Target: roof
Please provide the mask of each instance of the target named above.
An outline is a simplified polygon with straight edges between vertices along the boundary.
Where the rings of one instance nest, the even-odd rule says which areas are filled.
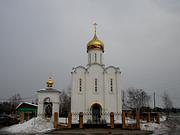
[[[26,104],[31,106],[38,107],[38,105],[27,102],[22,102],[15,108],[18,109],[22,104]]]
[[[60,93],[62,92],[56,89],[51,88],[47,88],[45,89],[39,89],[41,90],[37,91],[38,93],[41,92],[39,93],[44,92],[56,92]]]

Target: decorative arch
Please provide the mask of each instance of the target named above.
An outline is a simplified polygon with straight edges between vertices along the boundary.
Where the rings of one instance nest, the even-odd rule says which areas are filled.
[[[46,118],[50,118],[52,115],[52,109],[53,105],[51,100],[50,97],[46,97],[44,100],[43,105],[44,110],[43,108],[44,112],[44,114]]]
[[[101,119],[102,109],[101,105],[97,103],[95,103],[91,106],[92,118],[92,122],[95,124],[99,124]]]

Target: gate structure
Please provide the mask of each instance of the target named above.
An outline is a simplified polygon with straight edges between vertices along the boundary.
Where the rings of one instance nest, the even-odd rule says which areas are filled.
[[[98,125],[102,124],[100,125],[105,124],[109,124],[110,122],[110,113],[108,112],[104,112],[100,111],[96,108],[97,109],[94,109],[90,112],[84,112],[83,115],[83,123],[85,124]]]

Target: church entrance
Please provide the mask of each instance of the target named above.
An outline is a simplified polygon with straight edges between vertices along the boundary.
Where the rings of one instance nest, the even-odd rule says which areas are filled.
[[[49,97],[48,97],[44,99],[44,114],[46,118],[50,118],[52,115],[52,102],[51,102]]]
[[[101,119],[101,111],[102,109],[100,105],[96,103],[97,104],[93,104],[91,108],[92,110],[92,123],[95,124],[99,124]]]

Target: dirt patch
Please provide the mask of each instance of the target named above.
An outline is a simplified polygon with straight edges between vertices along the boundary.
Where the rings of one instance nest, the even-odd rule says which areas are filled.
[[[130,130],[114,129],[106,129],[100,128],[102,129],[97,128],[99,129],[63,129],[55,130],[47,134],[51,135],[49,134],[55,134],[70,135],[149,135],[153,133],[149,131],[139,130]]]

